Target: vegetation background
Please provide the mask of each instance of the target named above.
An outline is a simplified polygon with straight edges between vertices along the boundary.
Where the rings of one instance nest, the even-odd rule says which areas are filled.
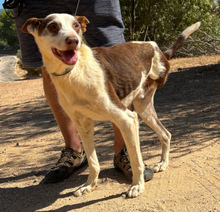
[[[194,33],[192,37],[187,42],[181,50],[178,56],[190,56],[207,55],[220,53],[220,1],[212,0],[129,0],[131,1],[121,0],[121,4],[122,14],[125,26],[125,36],[127,41],[134,40],[156,41],[162,50],[168,48],[177,37],[179,33],[183,31],[188,26],[198,21],[202,23],[199,33]]]

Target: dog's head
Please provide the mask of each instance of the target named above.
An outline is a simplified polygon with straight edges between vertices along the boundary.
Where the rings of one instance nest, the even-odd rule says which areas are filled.
[[[87,18],[83,16],[76,16],[74,17],[68,14],[52,14],[44,18],[32,18],[26,21],[22,28],[22,32],[29,33],[33,35],[42,55],[45,57],[49,57],[54,56],[65,64],[68,65],[73,65],[78,61],[77,51],[81,47],[82,41],[82,35],[86,30],[86,26],[89,22]]]

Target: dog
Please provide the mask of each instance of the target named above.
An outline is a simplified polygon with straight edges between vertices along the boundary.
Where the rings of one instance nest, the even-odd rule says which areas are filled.
[[[190,34],[199,29],[200,21],[184,30],[172,47],[163,54],[155,42],[130,42],[118,44],[111,47],[103,47],[91,48],[85,45],[82,38],[89,20],[83,16],[73,16],[66,14],[52,14],[43,19],[35,18],[30,18],[22,27],[22,31],[33,35],[42,55],[43,63],[51,77],[57,91],[60,104],[74,123],[80,136],[88,159],[89,167],[89,175],[86,184],[75,191],[74,195],[78,196],[91,191],[97,184],[100,167],[95,150],[93,134],[94,134],[94,121],[99,120],[108,120],[114,123],[120,130],[126,144],[131,164],[133,175],[132,184],[127,192],[127,196],[133,198],[141,194],[144,190],[144,165],[141,154],[139,141],[138,122],[138,115],[157,133],[162,145],[162,150],[161,161],[154,166],[154,172],[164,171],[167,167],[169,162],[169,154],[171,135],[169,131],[165,128],[159,120],[155,111],[153,99],[156,89],[162,87],[166,82],[170,67],[168,60],[173,56]],[[127,107],[133,103],[136,112],[129,111]]]

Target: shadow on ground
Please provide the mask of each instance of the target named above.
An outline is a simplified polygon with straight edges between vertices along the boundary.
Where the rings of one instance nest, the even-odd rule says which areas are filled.
[[[185,157],[184,156],[207,146],[208,141],[212,140],[215,141],[219,136],[220,107],[219,103],[220,99],[220,65],[211,65],[207,66],[184,69],[169,75],[169,79],[165,86],[157,91],[155,98],[155,106],[159,117],[172,134],[171,158]],[[8,108],[4,107],[1,111],[0,116],[2,131],[0,135],[0,143],[15,142],[25,138],[27,144],[29,139],[35,137],[54,132],[58,130],[54,119],[44,99],[44,97],[35,101],[27,102]],[[87,175],[80,175],[82,170],[79,170],[67,180],[58,184],[34,184],[30,186],[22,188],[16,187],[0,188],[1,204],[2,211],[23,211],[24,208],[29,208],[33,211],[44,208],[50,205],[58,199],[73,195],[72,191],[63,195],[61,192],[69,188],[77,187],[86,182]],[[113,153],[108,144],[113,141],[113,133],[111,123],[98,122],[96,126],[97,130],[95,135],[98,155],[101,162],[112,160]],[[158,156],[161,151],[152,151],[160,149],[160,143],[158,139],[150,129],[141,121],[140,125],[141,143],[144,161]],[[19,176],[4,178],[0,178],[0,183],[11,182],[15,182],[18,180],[24,180],[31,177],[34,178],[44,175],[46,171],[44,166],[38,171],[34,171],[34,167],[28,172]],[[66,211],[72,209],[82,208],[85,206],[110,199],[118,198],[121,194],[111,196],[78,204],[69,205],[54,211]],[[114,169],[108,169],[102,171],[100,175],[103,180],[107,177],[120,183],[124,183],[123,177],[120,173],[116,173]],[[4,205],[4,199],[9,199],[12,205]],[[20,125],[24,125],[23,130],[18,132],[17,129]],[[16,210],[13,206],[16,199]],[[48,161],[52,160],[49,156]],[[34,195],[29,196],[30,192]],[[35,197],[36,192],[39,196]],[[50,148],[58,148],[55,146]]]

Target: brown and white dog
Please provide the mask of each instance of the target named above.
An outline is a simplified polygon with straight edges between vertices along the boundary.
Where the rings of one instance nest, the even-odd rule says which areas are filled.
[[[154,172],[164,171],[167,167],[169,162],[169,154],[171,135],[161,123],[158,119],[154,107],[153,99],[156,89],[162,87],[166,81],[170,67],[167,59],[170,59],[188,36],[200,27],[199,22],[187,28],[171,48],[163,54],[155,42],[128,42],[108,47],[90,48],[83,43],[82,35],[86,30],[86,26],[89,22],[86,17],[80,16],[73,16],[66,14],[52,14],[43,19],[31,18],[23,26],[22,31],[33,35],[42,55],[44,65],[49,73],[58,93],[59,101],[61,105],[74,123],[80,135],[88,160],[90,169],[88,179],[86,184],[75,192],[76,197],[90,191],[96,186],[100,168],[95,150],[93,135],[94,131],[94,120],[109,120],[115,124],[120,130],[125,141],[130,158],[133,175],[133,180],[132,185],[127,193],[129,197],[135,197],[144,191],[144,176],[143,178],[144,165],[140,151],[137,112],[143,119],[157,134],[162,144],[162,152],[161,161],[154,166]],[[132,112],[126,108],[133,103],[136,112]]]

